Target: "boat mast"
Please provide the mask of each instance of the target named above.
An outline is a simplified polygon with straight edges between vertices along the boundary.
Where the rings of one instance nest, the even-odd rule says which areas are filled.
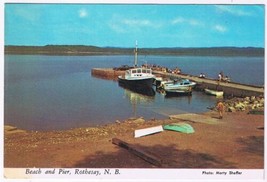
[[[134,66],[135,67],[137,67],[137,39],[136,41],[135,53]]]

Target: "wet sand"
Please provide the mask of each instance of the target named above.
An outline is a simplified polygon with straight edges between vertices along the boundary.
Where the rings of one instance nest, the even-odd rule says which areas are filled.
[[[25,131],[12,127],[5,126],[4,137],[4,168],[55,168],[59,167],[82,168],[159,168],[134,155],[127,150],[111,143],[111,139],[116,137],[145,151],[155,153],[163,162],[162,168],[227,168],[250,169],[263,169],[264,165],[264,115],[253,115],[246,112],[225,113],[223,120],[218,119],[218,113],[212,111],[204,114],[207,121],[203,122],[185,121],[194,128],[195,133],[188,134],[171,131],[167,131],[139,138],[134,138],[134,130],[144,128],[175,122],[181,122],[181,119],[151,120],[144,121],[142,118],[129,120],[108,125],[91,128],[80,128],[63,131],[51,131],[47,132]],[[208,122],[209,118],[216,122]]]

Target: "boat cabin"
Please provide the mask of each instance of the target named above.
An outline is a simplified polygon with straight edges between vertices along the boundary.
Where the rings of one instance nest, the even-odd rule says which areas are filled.
[[[178,83],[181,85],[190,85],[192,83],[187,79],[183,79]],[[178,82],[179,81],[174,81],[174,83]]]
[[[152,74],[152,70],[147,68],[134,68],[136,69],[131,69],[126,71],[125,76],[126,79],[133,78],[138,78],[149,77],[153,76]]]
[[[189,86],[192,85],[192,82],[187,79],[179,79],[177,80],[176,78],[175,80],[168,82],[165,83],[165,85],[186,85],[184,86],[189,85]]]

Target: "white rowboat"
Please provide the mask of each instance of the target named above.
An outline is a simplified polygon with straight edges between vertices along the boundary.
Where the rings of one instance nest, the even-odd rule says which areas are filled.
[[[209,95],[213,95],[219,97],[223,96],[224,92],[223,94],[223,91],[218,91],[209,89],[205,89],[205,93]]]

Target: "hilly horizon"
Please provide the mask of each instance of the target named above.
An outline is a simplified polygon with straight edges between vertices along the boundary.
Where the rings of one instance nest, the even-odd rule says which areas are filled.
[[[5,47],[41,47],[58,46],[63,46],[80,47],[87,47],[104,48],[110,48],[127,49],[132,49],[136,48],[134,46],[132,47],[110,46],[98,46],[94,45],[76,44],[47,44],[45,45],[5,45]],[[158,47],[139,47],[137,46],[138,49],[201,49],[218,48],[255,48],[264,49],[264,47],[248,46],[219,46],[195,47],[187,47],[173,46],[166,47],[168,46]]]
[[[56,55],[114,55],[133,54],[134,47],[129,48],[117,47],[101,47],[90,45],[56,45],[34,46],[19,46],[9,45],[5,47],[5,51],[4,49],[5,54],[33,54]],[[256,57],[260,56],[264,56],[264,48],[250,47],[201,47],[197,48],[193,47],[192,48],[174,47],[160,47],[158,48],[138,48],[138,54],[143,55],[175,55],[180,56],[178,55],[199,56],[256,56]]]

